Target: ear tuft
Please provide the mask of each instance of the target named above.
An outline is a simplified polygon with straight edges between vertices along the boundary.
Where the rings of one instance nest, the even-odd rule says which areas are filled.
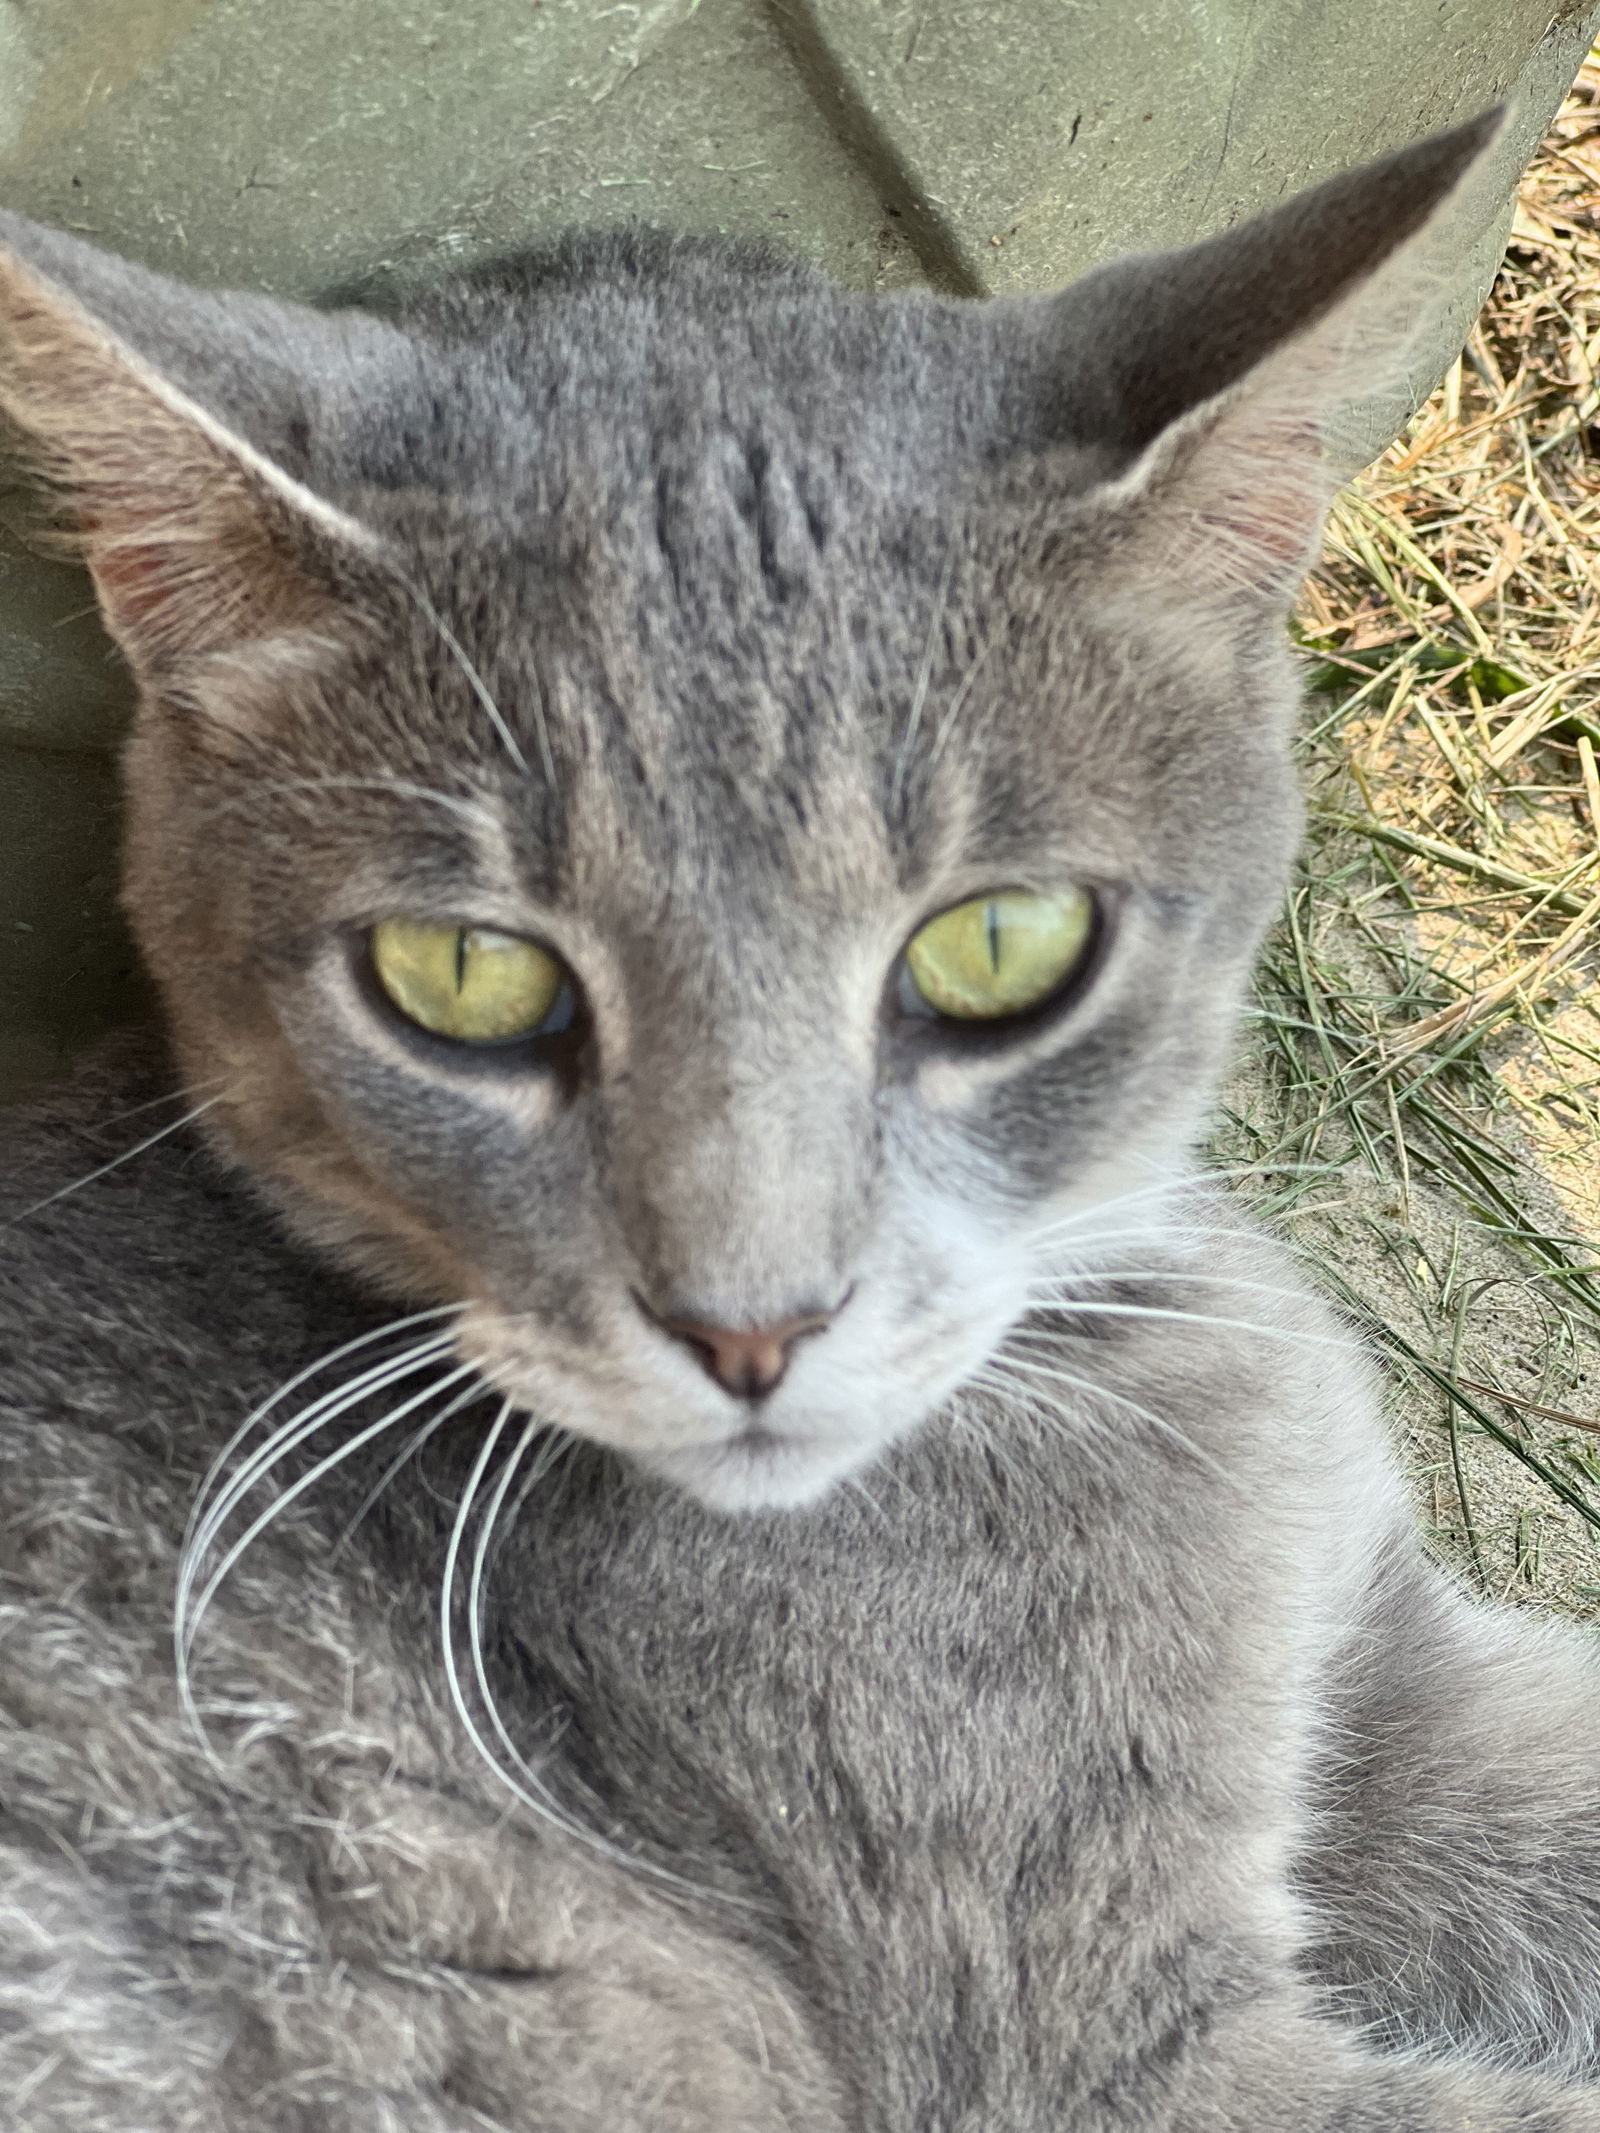
[[[23,458],[54,492],[76,528],[111,631],[141,678],[153,678],[186,659],[315,624],[333,605],[325,560],[334,552],[374,554],[379,544],[366,530],[318,498],[182,393],[66,294],[10,253],[0,250],[0,411],[21,436]]]
[[[1343,478],[1330,451],[1317,405],[1319,372],[1326,385],[1328,368],[1309,347],[1296,351],[1276,373],[1271,368],[1172,423],[1121,479],[1105,486],[1099,498],[1132,513],[1134,556],[1140,576],[1183,585],[1207,598],[1289,600],[1315,559],[1324,516]]]

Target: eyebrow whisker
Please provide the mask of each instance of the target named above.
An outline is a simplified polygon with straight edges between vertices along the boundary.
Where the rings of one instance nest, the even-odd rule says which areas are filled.
[[[939,630],[943,620],[955,563],[955,547],[953,541],[947,545],[945,559],[935,598],[926,645],[914,687],[913,698],[898,752],[890,790],[890,807],[897,810],[903,803],[905,783],[928,692],[937,646]]]
[[[480,702],[514,763],[523,775],[531,775],[529,763],[475,664],[425,593],[410,579],[397,571],[396,578],[437,633]],[[542,697],[535,677],[533,708],[543,770],[550,785],[555,786],[556,774]]]

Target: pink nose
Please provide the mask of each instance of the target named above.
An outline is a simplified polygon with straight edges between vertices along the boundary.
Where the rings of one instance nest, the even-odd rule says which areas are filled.
[[[836,1314],[832,1311],[819,1311],[786,1319],[770,1326],[743,1332],[687,1318],[659,1318],[656,1323],[694,1350],[707,1372],[728,1391],[737,1396],[753,1398],[772,1392],[785,1374],[795,1345],[805,1335],[824,1329]]]

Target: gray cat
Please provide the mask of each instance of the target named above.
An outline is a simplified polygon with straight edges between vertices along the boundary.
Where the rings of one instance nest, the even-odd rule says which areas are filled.
[[[1473,1607],[1424,1561],[1358,1348],[1188,1158],[1297,835],[1283,610],[1315,544],[1340,408],[1391,386],[1427,294],[1430,232],[1477,168],[1489,121],[1379,162],[1194,251],[1109,266],[1049,302],[870,300],[755,250],[622,234],[471,272],[380,317],[197,292],[0,217],[0,403],[71,514],[142,701],[128,760],[127,905],[167,1006],[171,1048],[132,1038],[10,1125],[3,1283],[0,2111],[27,2133],[1065,2133],[1600,2129],[1600,1663],[1578,1632]]]

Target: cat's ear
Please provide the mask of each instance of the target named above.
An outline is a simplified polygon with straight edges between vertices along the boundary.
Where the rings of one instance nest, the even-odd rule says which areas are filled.
[[[1086,381],[1072,420],[1080,434],[1124,458],[1124,471],[1097,493],[1096,505],[1112,507],[1104,530],[1145,582],[1164,575],[1209,596],[1243,593],[1285,602],[1314,558],[1321,522],[1334,493],[1410,413],[1414,362],[1436,332],[1463,250],[1494,223],[1505,172],[1493,152],[1505,122],[1497,111],[1318,186],[1260,218],[1185,251],[1116,262],[1063,292],[1053,326],[1058,377]]]
[[[340,568],[378,550],[375,536],[310,490],[268,453],[189,392],[91,308],[98,299],[112,314],[160,313],[160,336],[186,344],[191,366],[226,374],[223,300],[187,290],[9,216],[0,219],[0,413],[13,425],[26,458],[62,499],[98,589],[108,625],[140,678],[153,681],[196,657],[306,630],[334,611]],[[18,254],[22,238],[76,267],[85,302]],[[272,307],[258,303],[232,336],[234,370],[248,377],[251,334],[258,340]],[[261,428],[270,388],[283,403],[293,388],[282,364],[253,385]]]

